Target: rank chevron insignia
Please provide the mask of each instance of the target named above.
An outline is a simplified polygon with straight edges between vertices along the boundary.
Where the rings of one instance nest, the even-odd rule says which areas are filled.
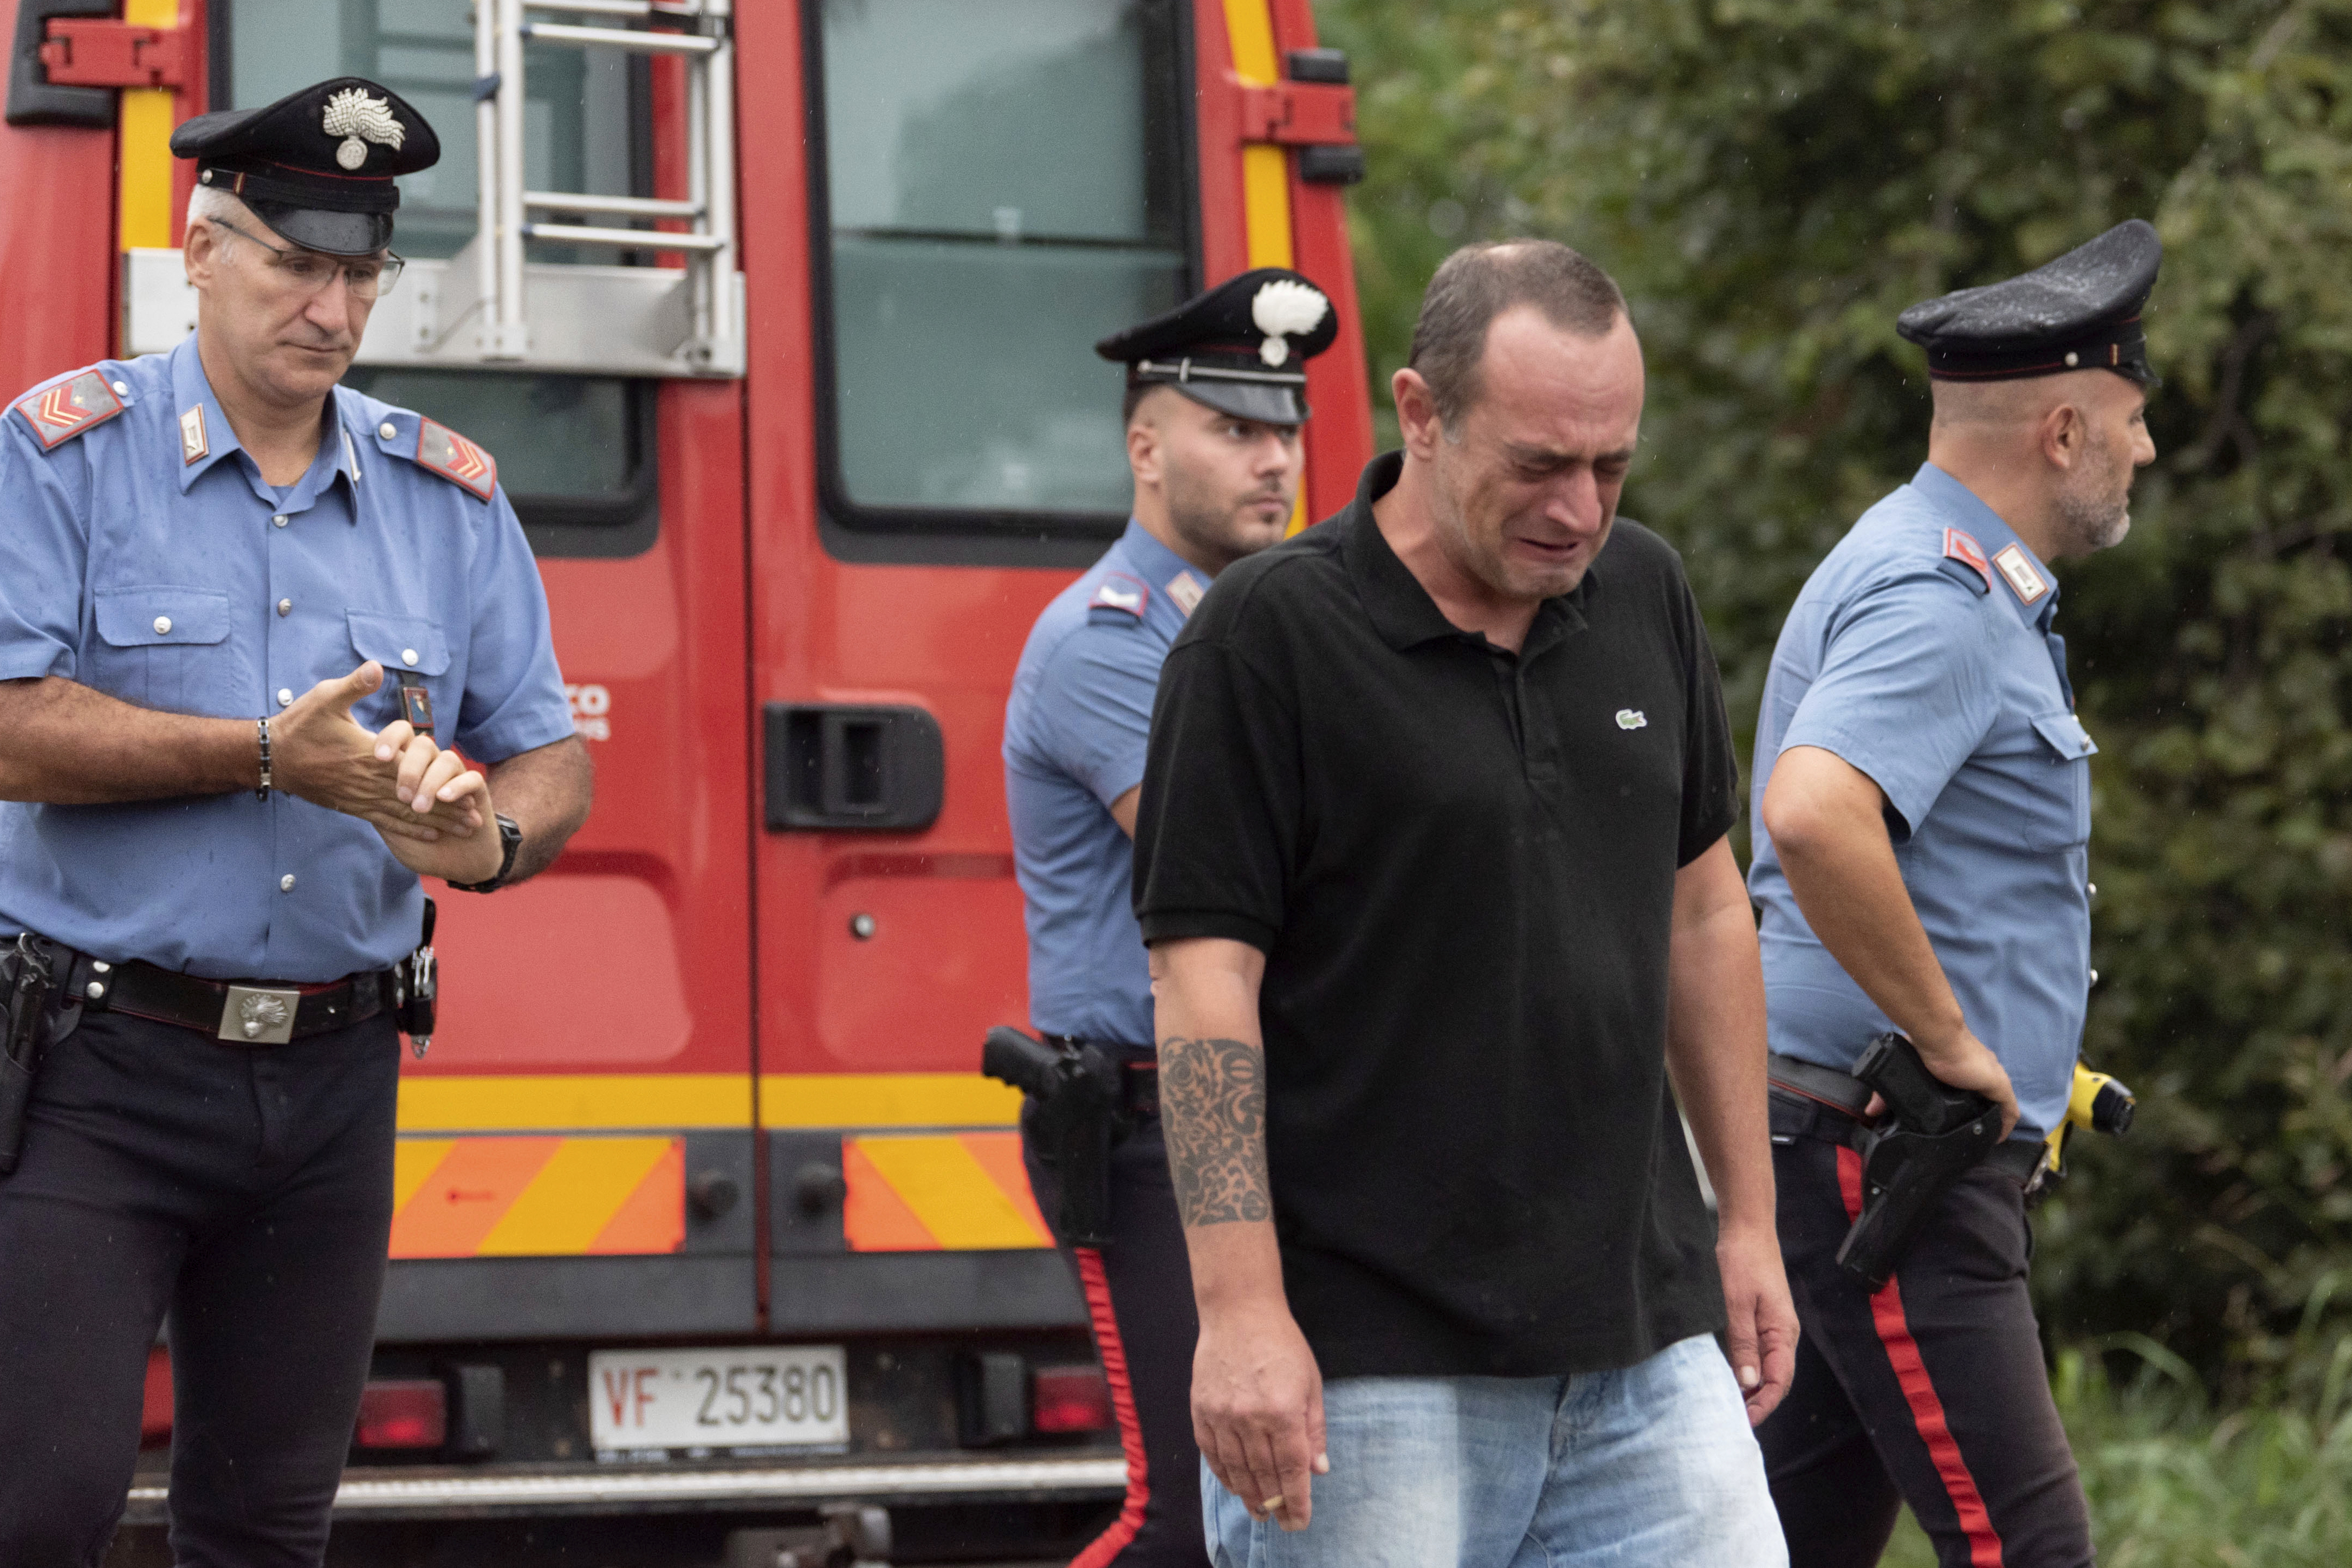
[[[464,437],[428,418],[421,420],[416,460],[425,467],[446,477],[485,500],[490,500],[497,482],[496,462],[488,452]]]
[[[88,371],[21,399],[15,406],[47,451],[123,412],[125,406],[100,372]]]

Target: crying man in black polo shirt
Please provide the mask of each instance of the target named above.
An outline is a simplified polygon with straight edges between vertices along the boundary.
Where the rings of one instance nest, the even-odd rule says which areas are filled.
[[[1152,953],[1163,1120],[1201,1314],[1192,1395],[1212,1556],[1222,1568],[1485,1568],[1585,1559],[1725,1568],[1787,1561],[1750,1427],[1786,1390],[1798,1333],[1775,1238],[1761,984],[1751,909],[1726,835],[1738,815],[1738,775],[1709,643],[1674,551],[1614,510],[1634,451],[1644,388],[1640,347],[1615,283],[1565,246],[1527,240],[1458,251],[1433,279],[1395,397],[1406,449],[1375,459],[1340,515],[1224,573],[1172,647],[1158,691],[1136,838],[1136,910]],[[1680,1100],[1719,1195],[1720,1226],[1707,1215],[1675,1113]]]

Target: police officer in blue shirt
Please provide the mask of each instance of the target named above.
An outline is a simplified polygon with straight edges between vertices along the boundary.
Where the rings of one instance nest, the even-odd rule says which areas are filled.
[[[1150,965],[1131,905],[1132,837],[1160,666],[1188,616],[1223,568],[1284,538],[1296,507],[1301,473],[1307,360],[1331,345],[1339,321],[1326,296],[1300,274],[1262,268],[1238,276],[1174,310],[1101,341],[1096,352],[1127,366],[1126,439],[1134,482],[1133,515],[1118,542],[1044,610],[1025,644],[1006,711],[1004,751],[1008,805],[1029,936],[1031,1020],[1050,1039],[1092,1045],[1121,1067],[1130,1132],[1111,1155],[1109,1247],[1068,1248],[1090,1309],[1128,1458],[1129,1493],[1118,1520],[1077,1560],[1087,1568],[1198,1568],[1206,1559],[1190,1404],[1192,1355],[1198,1332],[1189,1268],[1157,1115]],[[1024,1115],[1024,1152],[1044,1214],[1056,1215],[1061,1173],[1045,1162]]]
[[[2150,374],[2139,318],[2161,261],[2155,230],[2135,219],[2026,275],[1913,306],[1897,331],[1926,348],[1935,405],[1927,464],[1856,522],[1801,592],[1777,643],[1759,722],[1754,784],[1759,833],[1749,884],[1762,914],[1780,1241],[1804,1331],[1790,1394],[1759,1431],[1793,1562],[1832,1568],[1875,1563],[1906,1501],[1948,1565],[2073,1568],[2093,1562],[2084,1496],[2051,1396],[2028,1291],[2026,1198],[2041,1170],[2043,1138],[2066,1114],[2089,984],[2090,738],[2074,714],[2051,563],[2121,542],[2134,471],[2155,458],[2143,416]],[[1876,1292],[1836,1267],[1835,1254],[1863,1201],[1861,1126],[1876,1110],[1851,1072],[1867,1041],[1891,1028],[1907,1036],[1935,1077],[1995,1100],[2010,1139],[1944,1194]]]
[[[438,142],[415,110],[376,84],[345,77],[257,110],[204,115],[179,129],[173,150],[199,163],[184,258],[200,301],[196,331],[170,353],[76,369],[0,408],[0,926],[15,971],[46,970],[50,1003],[12,1081],[32,1068],[16,1158],[0,1184],[0,1557],[11,1568],[88,1568],[104,1553],[134,1468],[147,1353],[167,1319],[176,1398],[169,1513],[179,1563],[295,1568],[319,1563],[368,1363],[390,1226],[398,1030],[428,909],[419,876],[487,892],[544,868],[586,815],[590,766],[572,732],[535,565],[487,453],[440,424],[339,387],[375,300],[393,281],[394,176],[432,164]]]

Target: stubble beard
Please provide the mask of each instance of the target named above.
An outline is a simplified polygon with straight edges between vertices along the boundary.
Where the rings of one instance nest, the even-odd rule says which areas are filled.
[[[2129,464],[2116,461],[2113,442],[2101,441],[2086,448],[2085,456],[2095,468],[2079,485],[2071,484],[2059,491],[2054,503],[2067,537],[2078,552],[2085,554],[2116,545],[2130,529],[2129,495],[2133,471]]]
[[[1268,529],[1246,507],[1253,507],[1257,489],[1229,501],[1209,493],[1209,488],[1179,468],[1171,468],[1165,486],[1165,500],[1170,527],[1196,554],[1213,563],[1216,571],[1280,542],[1283,525],[1280,521]]]

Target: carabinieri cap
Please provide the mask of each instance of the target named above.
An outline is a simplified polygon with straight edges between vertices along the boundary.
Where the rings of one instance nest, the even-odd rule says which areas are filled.
[[[270,228],[297,246],[331,255],[370,255],[389,246],[400,195],[394,177],[431,167],[441,155],[437,136],[422,115],[396,94],[362,78],[342,77],[304,89],[260,109],[209,112],[181,124],[169,142],[174,155],[197,160],[199,182],[235,194]]]
[[[1172,310],[1099,341],[1095,347],[1100,357],[1127,364],[1129,386],[1167,384],[1200,404],[1235,416],[1271,424],[1297,425],[1307,419],[1306,361],[1333,344],[1339,322],[1328,297],[1304,276],[1286,268],[1264,268],[1243,273]]]
[[[2146,220],[2130,219],[2032,271],[1998,283],[1959,290],[1909,307],[1896,321],[1899,335],[1926,348],[1930,376],[1935,379],[1979,381],[2024,378],[2092,368],[2109,370],[2144,385],[2156,380],[2147,359],[2140,313],[2157,279],[2163,251],[2156,231]]]

